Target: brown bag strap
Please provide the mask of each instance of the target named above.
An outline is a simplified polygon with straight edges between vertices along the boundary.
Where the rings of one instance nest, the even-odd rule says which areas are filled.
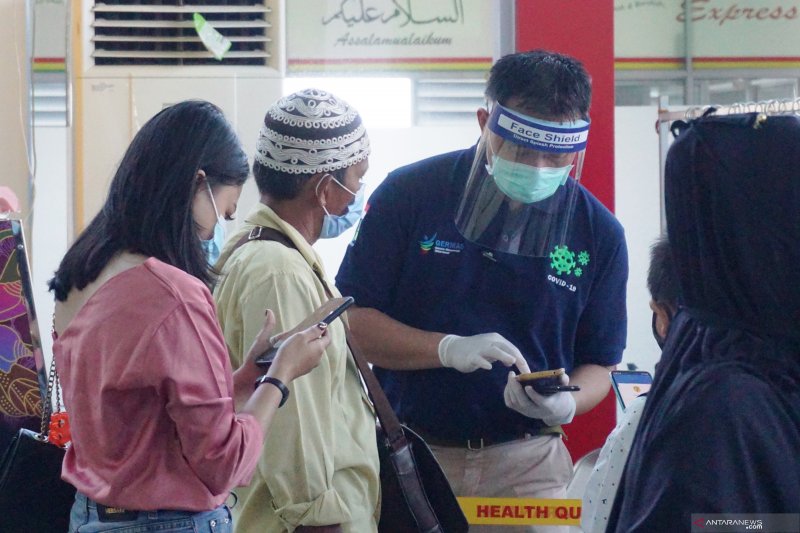
[[[262,226],[255,226],[249,233],[240,238],[231,251],[231,253],[247,242],[255,240],[276,241],[290,248],[297,249],[296,245],[283,233],[275,229]]]
[[[362,353],[358,347],[347,324],[342,321],[346,336],[346,341],[372,401],[382,428],[386,435],[389,444],[396,452],[408,444],[401,425],[384,392]],[[242,237],[233,248],[232,252],[248,242],[256,240],[269,241],[275,241],[285,246],[300,251],[291,239],[281,232],[275,229],[262,226],[255,226],[250,232]],[[320,272],[311,268],[322,284],[328,298],[334,297],[330,288]]]
[[[355,342],[348,326],[343,323],[348,345],[358,368],[361,374],[373,403],[381,426],[387,437],[388,443],[396,452],[408,444],[401,425],[381,386]]]

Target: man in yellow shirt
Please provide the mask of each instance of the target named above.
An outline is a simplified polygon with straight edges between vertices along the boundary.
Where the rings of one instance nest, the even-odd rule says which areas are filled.
[[[280,99],[268,110],[258,140],[253,171],[262,198],[241,229],[229,239],[216,266],[222,271],[215,294],[220,322],[235,366],[239,364],[263,323],[263,309],[271,308],[277,316],[276,332],[292,328],[328,299],[327,293],[340,296],[333,284],[326,279],[321,259],[311,246],[319,238],[335,237],[359,220],[363,207],[363,177],[368,167],[369,141],[357,111],[330,93],[311,88]],[[329,531],[360,532],[376,531],[380,485],[374,415],[346,342],[341,320],[335,320],[327,329],[332,341],[317,369],[291,383],[289,399],[276,415],[257,470],[249,487],[236,491],[240,502],[234,509],[235,532]],[[293,248],[275,241],[257,240],[239,242],[258,226],[275,229],[291,241]]]

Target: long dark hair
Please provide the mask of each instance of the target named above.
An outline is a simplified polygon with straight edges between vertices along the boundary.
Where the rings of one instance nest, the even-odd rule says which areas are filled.
[[[111,183],[108,196],[103,207],[66,253],[49,285],[57,300],[64,301],[73,288],[83,289],[96,278],[114,255],[124,250],[155,258],[183,270],[208,284],[212,283],[213,275],[201,246],[192,210],[192,206],[197,184],[196,176],[200,169],[204,170],[210,185],[242,185],[249,174],[247,158],[236,135],[219,108],[208,102],[194,100],[180,103],[164,109],[147,122],[136,135],[122,159]]]

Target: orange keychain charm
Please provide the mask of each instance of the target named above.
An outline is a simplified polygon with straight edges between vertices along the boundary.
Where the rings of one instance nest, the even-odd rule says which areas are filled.
[[[48,441],[51,443],[64,448],[70,442],[71,438],[68,414],[62,411],[60,412],[52,413],[49,426]]]

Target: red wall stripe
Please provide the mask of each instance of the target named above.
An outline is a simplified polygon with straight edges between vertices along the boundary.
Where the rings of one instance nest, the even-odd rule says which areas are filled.
[[[587,0],[567,2],[563,0],[516,0],[516,46],[518,51],[541,48],[571,55],[580,60],[592,77],[593,95],[591,111],[591,126],[582,181],[609,209],[614,210],[614,89],[613,0]],[[594,410],[578,417],[564,429],[568,436],[566,444],[574,461],[602,445],[615,423],[615,402],[612,391]]]
[[[593,95],[591,111],[592,126],[590,132],[582,181],[609,209],[614,210],[614,85],[613,0],[589,0],[566,2],[562,0],[516,0],[516,46],[519,51],[542,48],[574,56],[582,62],[592,77]]]

